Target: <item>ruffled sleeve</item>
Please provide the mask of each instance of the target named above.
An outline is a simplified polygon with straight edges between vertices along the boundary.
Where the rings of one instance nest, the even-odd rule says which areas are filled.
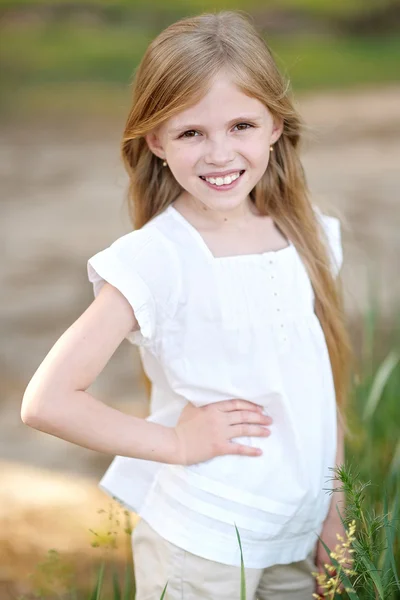
[[[151,345],[156,337],[157,329],[161,324],[162,320],[170,309],[175,296],[177,285],[173,286],[176,261],[171,258],[171,248],[150,228],[144,228],[125,235],[118,239],[107,248],[99,252],[90,258],[87,263],[88,280],[93,284],[94,296],[97,296],[106,281],[118,289],[125,297],[133,308],[140,330],[128,333],[127,338],[134,345],[145,346]]]
[[[313,207],[322,226],[328,243],[328,248],[333,276],[337,277],[342,266],[343,260],[343,250],[341,236],[341,224],[338,218],[323,214],[320,208],[314,205]]]

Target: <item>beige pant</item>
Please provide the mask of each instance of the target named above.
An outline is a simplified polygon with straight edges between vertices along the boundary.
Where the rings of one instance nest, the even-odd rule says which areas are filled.
[[[157,534],[144,520],[140,519],[132,534],[132,542],[135,574],[137,590],[136,600],[159,600],[168,579],[168,585],[165,600],[240,600],[240,567],[231,566],[208,560],[188,552],[172,544]],[[311,600],[315,587],[315,580],[310,571],[316,571],[313,552],[304,560],[285,565],[276,565],[263,569],[245,568],[246,584],[246,600]]]

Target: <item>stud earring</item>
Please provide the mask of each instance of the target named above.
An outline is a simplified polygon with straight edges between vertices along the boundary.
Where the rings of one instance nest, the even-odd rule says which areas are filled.
[[[270,152],[273,152],[274,149],[272,144],[270,147]]]
[[[164,159],[163,163],[163,167],[167,166],[167,163]]]

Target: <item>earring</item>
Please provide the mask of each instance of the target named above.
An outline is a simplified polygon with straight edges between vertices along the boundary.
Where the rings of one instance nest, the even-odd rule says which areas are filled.
[[[272,144],[270,147],[270,152],[273,152],[274,149]]]
[[[167,166],[167,163],[164,159],[163,163],[163,167]]]

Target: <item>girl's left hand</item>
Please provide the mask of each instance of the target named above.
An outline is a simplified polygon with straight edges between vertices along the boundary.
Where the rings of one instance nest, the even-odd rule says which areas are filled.
[[[328,516],[324,523],[320,537],[328,547],[331,552],[334,552],[337,545],[341,543],[337,538],[337,534],[341,535],[346,540],[345,529],[339,517],[340,516]],[[332,564],[331,558],[327,553],[322,543],[318,539],[315,562],[319,573],[325,573],[324,564]],[[324,599],[324,590],[316,583],[316,593]],[[344,587],[342,584],[339,584],[338,589],[343,591]],[[335,573],[331,574],[334,578]]]

